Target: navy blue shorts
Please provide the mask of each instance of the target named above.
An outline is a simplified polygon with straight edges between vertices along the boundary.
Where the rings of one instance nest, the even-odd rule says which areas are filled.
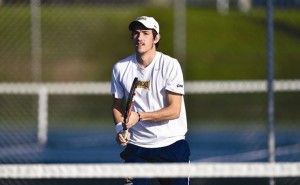
[[[180,140],[170,145],[165,147],[155,148],[145,148],[130,144],[127,145],[124,151],[120,153],[121,158],[125,160],[125,163],[181,163],[179,162],[185,163],[189,163],[190,149],[188,144],[186,140]],[[162,179],[158,179],[161,185],[189,185],[189,178],[176,178],[168,179],[164,178]],[[142,179],[133,179],[133,185],[150,185],[150,179]]]

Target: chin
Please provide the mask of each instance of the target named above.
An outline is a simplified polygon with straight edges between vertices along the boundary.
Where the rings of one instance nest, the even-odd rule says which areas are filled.
[[[136,53],[141,54],[145,53],[145,51],[140,49],[136,49]]]

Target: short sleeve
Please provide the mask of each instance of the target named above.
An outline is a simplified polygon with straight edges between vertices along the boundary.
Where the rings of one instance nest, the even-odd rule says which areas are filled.
[[[182,70],[179,62],[175,59],[172,59],[168,67],[168,73],[166,81],[166,89],[169,91],[180,94],[184,95],[184,82]]]
[[[116,64],[113,69],[112,73],[111,88],[111,94],[112,94],[114,98],[121,99],[124,97],[124,89],[121,83],[120,82],[120,72],[119,72],[117,64]]]

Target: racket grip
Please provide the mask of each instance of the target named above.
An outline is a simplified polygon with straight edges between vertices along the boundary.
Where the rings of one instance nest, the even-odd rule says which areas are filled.
[[[125,138],[126,140],[128,133],[128,129],[124,130],[121,132],[121,133],[124,139]],[[124,143],[120,145],[125,146],[128,145],[126,144],[128,143]]]
[[[125,119],[122,123],[123,128],[122,133],[121,133],[124,138],[127,138],[128,130],[127,128],[126,130],[126,124]]]
[[[124,130],[123,129],[122,135],[126,140],[128,133],[128,129]]]

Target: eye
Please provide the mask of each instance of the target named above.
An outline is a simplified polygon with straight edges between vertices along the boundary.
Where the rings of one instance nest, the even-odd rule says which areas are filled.
[[[133,31],[132,36],[135,37],[139,35],[139,32],[135,31]]]

